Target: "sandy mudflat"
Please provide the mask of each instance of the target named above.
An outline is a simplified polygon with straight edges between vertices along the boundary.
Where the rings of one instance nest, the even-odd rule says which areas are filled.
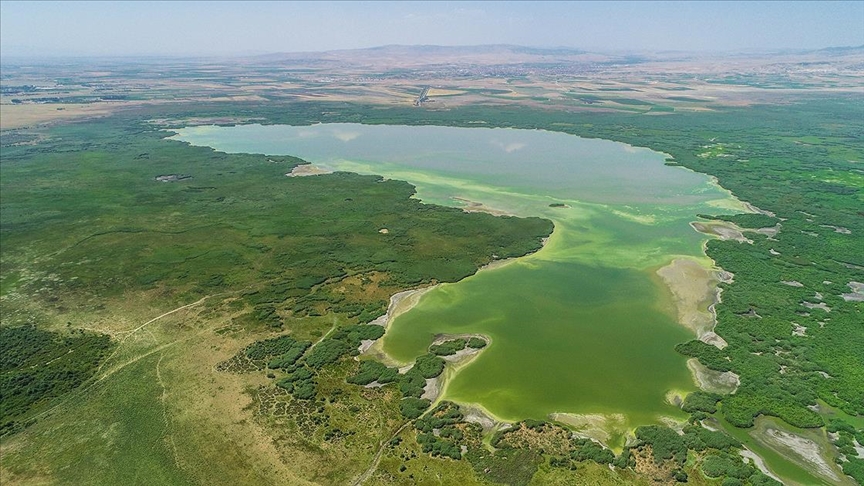
[[[414,307],[417,303],[422,295],[434,288],[436,285],[400,292],[391,296],[388,308],[385,314],[368,323],[375,325],[380,325],[388,328],[393,319]]]
[[[729,372],[721,372],[709,369],[703,365],[695,358],[687,359],[687,364],[693,376],[694,380],[699,386],[703,390],[708,392],[725,394],[726,393],[733,393],[737,388],[740,382],[740,378],[735,373]]]
[[[713,307],[720,299],[720,295],[717,285],[720,280],[718,273],[714,270],[706,268],[695,260],[686,258],[678,258],[668,265],[661,268],[656,272],[667,286],[672,294],[677,312],[678,322],[694,332],[699,339],[722,349],[726,345],[725,341],[713,332],[716,321]]]
[[[487,336],[480,334],[444,334],[436,337],[432,344],[440,344],[446,341],[461,338],[468,340],[473,337],[481,338],[486,341],[487,345],[482,348],[474,348],[466,347],[452,355],[446,356],[441,356],[447,364],[442,374],[435,378],[426,380],[426,384],[422,398],[425,398],[435,402],[443,395],[446,390],[447,383],[451,380],[460,369],[467,365],[491,344],[491,339]]]
[[[332,171],[320,168],[312,164],[303,164],[294,167],[291,172],[287,173],[286,176],[291,177],[299,177],[319,175],[332,173]]]
[[[564,424],[574,431],[576,435],[596,440],[608,448],[610,440],[616,435],[621,436],[627,434],[629,431],[626,418],[623,414],[584,414],[562,413],[553,413],[549,415],[550,420]]]
[[[842,294],[841,297],[846,301],[860,302],[864,302],[864,284],[858,282],[852,281],[847,284],[852,291],[849,293]]]
[[[495,429],[503,430],[512,427],[512,423],[504,420],[496,416],[490,412],[481,405],[473,403],[471,404],[460,404],[460,408],[463,413],[465,422],[471,422],[480,424],[484,429],[484,431]]]
[[[769,216],[770,217],[776,217],[776,214],[770,211],[763,210],[753,205],[748,202],[743,202],[744,207],[749,211],[753,213],[757,213]]]
[[[770,238],[772,238],[780,232],[782,225],[778,223],[778,224],[772,227],[759,228],[754,230],[749,230],[755,233],[764,235]]]
[[[431,402],[435,402],[440,394],[441,389],[439,377],[435,377],[437,378],[426,379],[426,383],[424,386],[424,392],[421,396],[422,399],[427,399],[431,401]]]
[[[812,473],[828,480],[832,484],[853,484],[837,467],[830,458],[830,453],[821,445],[813,440],[791,432],[774,428],[770,422],[764,420],[762,424],[757,423],[757,426],[751,435],[768,447],[785,456],[795,458],[797,463],[807,469]]]
[[[782,483],[781,479],[770,471],[762,458],[750,450],[745,447],[738,453],[743,457],[748,458],[753,461],[754,465],[764,474]]]
[[[358,347],[358,351],[362,354],[364,353],[374,344],[375,340],[367,339],[369,340],[362,340],[360,346]]]
[[[726,222],[710,221],[712,222],[691,222],[690,225],[697,231],[701,233],[718,237],[723,240],[734,240],[743,243],[754,243],[743,235],[743,230],[736,225]]]
[[[498,216],[504,216],[502,215],[512,216],[513,214],[509,212],[493,208],[486,205],[485,204],[460,197],[452,197],[452,199],[461,203],[462,204],[461,209],[466,212],[482,212]]]

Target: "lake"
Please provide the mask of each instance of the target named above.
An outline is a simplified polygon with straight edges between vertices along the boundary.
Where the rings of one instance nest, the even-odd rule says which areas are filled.
[[[414,308],[395,319],[379,346],[394,360],[405,364],[424,352],[438,333],[480,333],[492,339],[489,347],[450,378],[443,393],[445,399],[478,406],[502,420],[547,419],[553,412],[598,419],[609,433],[607,443],[620,446],[624,432],[636,426],[686,417],[677,407],[668,403],[667,393],[696,390],[684,357],[675,352],[674,345],[693,339],[694,333],[678,323],[673,296],[654,272],[676,258],[690,258],[709,268],[712,263],[701,250],[706,237],[688,226],[698,213],[721,214],[744,212],[742,205],[705,175],[663,165],[667,155],[619,143],[538,130],[331,124],[310,126],[248,125],[229,127],[203,126],[179,129],[174,139],[227,152],[298,156],[322,168],[372,174],[411,182],[424,202],[460,207],[474,204],[517,216],[542,216],[555,222],[555,231],[543,249],[507,265],[483,271],[460,282],[440,285],[423,296]]]

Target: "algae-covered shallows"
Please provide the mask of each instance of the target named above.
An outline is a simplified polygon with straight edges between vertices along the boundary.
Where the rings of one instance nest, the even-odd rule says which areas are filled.
[[[670,391],[685,392],[695,388],[684,357],[675,352],[674,345],[692,339],[692,331],[676,323],[675,301],[654,271],[679,257],[691,258],[707,268],[711,263],[702,252],[704,237],[687,224],[699,213],[745,212],[743,206],[704,175],[664,165],[666,155],[614,142],[586,139],[559,133],[529,130],[334,124],[297,127],[249,125],[230,127],[201,126],[181,129],[174,138],[223,151],[295,155],[323,168],[373,174],[408,181],[417,186],[417,197],[429,203],[492,209],[520,216],[542,216],[555,221],[555,231],[544,249],[509,265],[480,273],[455,284],[444,284],[425,294],[416,306],[396,319],[380,345],[395,361],[408,362],[424,351],[438,333],[480,333],[492,337],[492,345],[448,382],[444,396],[457,402],[478,404],[501,419],[548,418],[552,413],[616,417],[610,441],[620,443],[620,434],[630,427],[682,415],[666,398]]]

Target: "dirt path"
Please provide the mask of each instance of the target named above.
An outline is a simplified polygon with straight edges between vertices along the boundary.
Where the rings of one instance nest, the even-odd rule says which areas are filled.
[[[48,415],[71,400],[84,395],[94,386],[100,383],[128,366],[154,354],[161,352],[170,347],[193,338],[201,334],[201,333],[166,343],[152,349],[110,369],[94,380],[82,387],[71,392],[50,408],[41,412],[33,417],[34,419],[43,417]],[[146,322],[134,329],[129,331],[124,331],[127,335],[123,337],[117,345],[115,349],[102,363],[98,368],[94,376],[102,371],[111,358],[115,356],[122,346],[124,341],[150,324],[179,311],[199,305],[209,298],[215,295],[210,295],[202,298],[195,302],[178,307],[162,314]]]
[[[408,421],[403,424],[386,440],[381,443],[377,452],[373,459],[373,460],[368,469],[355,480],[352,484],[352,486],[359,486],[369,479],[377,468],[379,464],[384,451],[389,442],[399,435],[406,427],[413,422]]]
[[[150,320],[130,331],[122,331],[115,334],[126,334],[118,343],[114,350],[102,363],[97,369],[98,374],[103,368],[120,350],[124,342],[130,337],[134,335],[139,331],[143,329],[150,324],[159,320],[167,316],[175,313],[181,310],[196,306],[202,303],[212,296],[205,296],[199,300],[190,304],[184,305],[164,313]],[[97,382],[114,373],[113,372],[99,378]],[[126,364],[129,364],[138,360],[136,359]]]
[[[161,353],[155,369],[158,383],[162,389],[160,400],[162,407],[162,413],[164,425],[163,436],[170,446],[176,467],[180,470],[184,470],[183,469],[178,453],[172,430],[173,426],[173,421],[168,410],[168,394],[166,385],[161,374],[161,367],[165,354],[164,349]]]
[[[328,332],[326,333],[314,343],[310,347],[304,355],[308,353],[313,348],[319,344],[323,341],[335,331],[338,327],[338,322],[334,317],[333,324]]]
[[[82,396],[94,386],[130,365],[142,359],[163,351],[167,348],[196,337],[198,335],[188,337],[184,339],[179,339],[162,345],[132,359],[112,369],[104,374],[96,380],[91,382],[82,388],[71,391],[57,403],[48,409],[43,411],[32,417],[34,419],[45,417],[51,413],[74,399]]]
[[[202,303],[211,296],[206,296],[193,303],[184,305],[172,310],[165,313],[150,320],[146,322],[140,326],[130,331],[126,331],[118,332],[118,334],[128,332],[129,334],[124,337],[121,343],[130,336],[152,323],[172,314],[184,309],[198,305]]]

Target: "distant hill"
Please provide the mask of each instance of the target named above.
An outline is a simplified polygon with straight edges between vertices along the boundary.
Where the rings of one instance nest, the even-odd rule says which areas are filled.
[[[589,62],[606,61],[619,57],[562,47],[550,48],[541,48],[498,44],[496,45],[461,46],[415,45],[390,45],[361,49],[318,52],[278,53],[254,57],[258,60],[267,61],[313,60],[339,62],[350,64],[389,63],[398,61],[399,65],[470,64],[509,64],[556,61]]]
[[[594,52],[564,47],[543,48],[503,44],[489,45],[457,46],[423,45],[388,45],[370,48],[316,52],[278,53],[248,57],[253,62],[299,62],[331,66],[378,68],[417,68],[421,66],[454,66],[471,65],[475,66],[549,64],[603,64],[632,65],[654,62],[703,62],[710,59],[733,59],[751,62],[759,61],[806,62],[835,62],[839,59],[859,64],[864,56],[864,46],[844,47],[832,47],[815,50],[744,51],[728,53],[714,52],[663,51],[655,52]]]
[[[814,52],[825,53],[832,55],[864,54],[864,44],[859,46],[854,46],[832,47],[824,48]]]

